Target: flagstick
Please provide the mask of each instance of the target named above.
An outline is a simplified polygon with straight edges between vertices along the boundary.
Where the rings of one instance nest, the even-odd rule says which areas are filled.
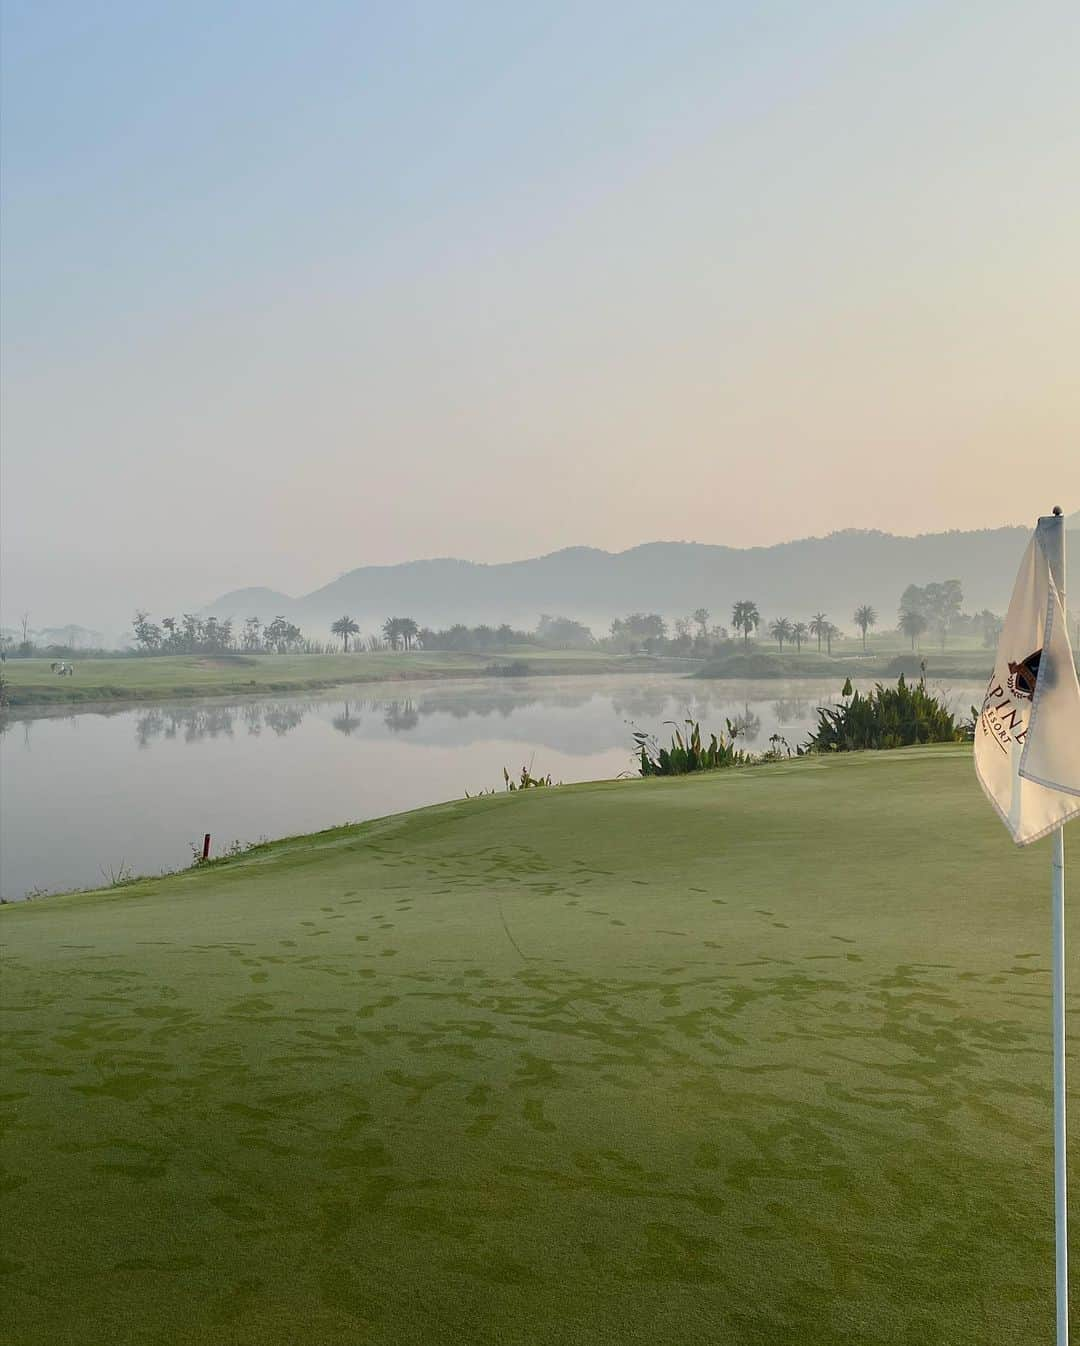
[[[1064,954],[1064,860],[1063,827],[1059,826],[1052,835],[1052,946],[1054,1101],[1054,1142],[1057,1346],[1068,1346],[1068,1303],[1066,1117]]]
[[[1055,1240],[1057,1346],[1068,1346],[1067,1162],[1066,1157],[1065,982],[1064,935],[1064,849],[1063,826],[1059,825],[1052,835],[1052,1011],[1053,1033]],[[1048,561],[1065,610],[1065,523],[1060,507],[1054,507],[1053,526],[1049,533]]]

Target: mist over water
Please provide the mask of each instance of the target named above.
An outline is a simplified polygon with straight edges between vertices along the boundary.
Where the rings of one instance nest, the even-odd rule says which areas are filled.
[[[550,678],[375,685],[354,694],[338,693],[232,701],[178,702],[7,719],[0,742],[5,801],[0,830],[0,894],[11,900],[38,891],[103,885],[122,873],[151,874],[188,865],[205,831],[211,831],[215,856],[229,845],[307,832],[503,787],[502,768],[517,773],[523,765],[564,783],[634,774],[632,728],[668,737],[668,720],[700,719],[703,729],[722,730],[727,718],[739,724],[741,743],[760,752],[777,732],[794,748],[814,723],[816,707],[836,699],[837,682],[705,682],[661,676],[642,678]],[[981,684],[958,683],[943,690],[958,710],[980,695]]]

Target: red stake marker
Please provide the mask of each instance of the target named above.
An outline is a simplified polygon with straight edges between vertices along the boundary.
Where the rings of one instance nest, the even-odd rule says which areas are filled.
[[[202,858],[205,860],[209,858],[211,839],[211,834],[207,832],[204,836]]]

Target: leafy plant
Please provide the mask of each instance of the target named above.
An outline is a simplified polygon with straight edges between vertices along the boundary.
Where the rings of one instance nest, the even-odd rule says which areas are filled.
[[[699,722],[688,719],[683,722],[685,726],[685,736],[675,721],[664,721],[674,729],[670,748],[661,747],[653,736],[637,731],[633,733],[639,760],[639,772],[641,776],[670,776],[747,765],[753,761],[752,756],[735,747],[738,729],[730,720],[726,721],[727,737],[713,733],[707,744],[703,743]]]
[[[506,790],[510,792],[516,792],[520,790],[550,786],[555,784],[550,774],[540,777],[533,777],[530,766],[522,766],[520,776],[516,779],[512,778],[507,768],[503,766],[503,774]],[[466,790],[464,797],[469,800],[497,795],[498,791],[494,788],[482,788],[474,794]]]
[[[236,838],[222,846],[216,856],[203,857],[202,850],[202,844],[189,840],[188,845],[192,853],[192,866],[214,865],[220,861],[239,856],[267,844],[270,840],[266,835],[262,835],[256,840],[244,840]]]
[[[534,777],[529,767],[523,765],[519,778],[515,781],[510,775],[508,770],[504,765],[503,774],[507,791],[514,792],[520,790],[550,786],[554,783],[550,774],[544,776]]]
[[[120,887],[132,882],[135,877],[133,867],[122,858],[118,865],[102,864],[99,868],[107,887]]]
[[[757,760],[764,762],[783,761],[795,755],[802,755],[802,750],[798,749],[795,753],[785,737],[777,732],[773,732],[769,739],[770,748]]]
[[[830,752],[866,749],[889,749],[918,743],[957,742],[963,738],[963,731],[946,705],[935,695],[928,692],[923,681],[909,687],[902,674],[895,689],[878,683],[870,693],[864,695],[856,690],[838,706],[818,708],[818,725],[805,745],[808,752]]]

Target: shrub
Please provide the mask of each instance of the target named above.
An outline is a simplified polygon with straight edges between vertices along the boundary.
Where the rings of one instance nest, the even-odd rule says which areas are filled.
[[[671,748],[660,747],[652,736],[637,731],[633,733],[639,756],[639,771],[641,776],[671,776],[700,771],[747,765],[753,761],[751,755],[735,748],[736,728],[727,720],[728,736],[712,734],[707,745],[703,745],[699,723],[687,719],[685,739],[674,722],[665,722],[674,726]]]
[[[785,651],[782,656],[772,651],[752,650],[748,652],[737,651],[711,661],[691,676],[704,679],[717,678],[731,679],[744,678],[788,678],[805,675],[826,675],[841,672],[853,666],[850,659],[842,660],[808,650],[801,653]]]
[[[483,671],[486,675],[502,677],[520,677],[529,676],[532,671],[528,663],[522,660],[516,660],[505,664],[492,664],[485,667]]]
[[[818,708],[818,726],[805,744],[807,752],[829,752],[865,749],[889,749],[913,744],[962,741],[963,734],[953,715],[939,698],[927,691],[923,681],[909,687],[902,674],[895,688],[886,688],[880,683],[866,696],[856,691],[839,706]]]
[[[911,677],[924,675],[926,667],[924,658],[918,654],[909,653],[899,655],[890,660],[883,670],[886,676],[904,676]]]
[[[542,776],[533,776],[529,767],[525,766],[521,768],[520,778],[516,781],[510,776],[508,769],[504,765],[503,774],[507,792],[514,792],[531,788],[549,787],[553,785],[553,780],[550,774]]]

